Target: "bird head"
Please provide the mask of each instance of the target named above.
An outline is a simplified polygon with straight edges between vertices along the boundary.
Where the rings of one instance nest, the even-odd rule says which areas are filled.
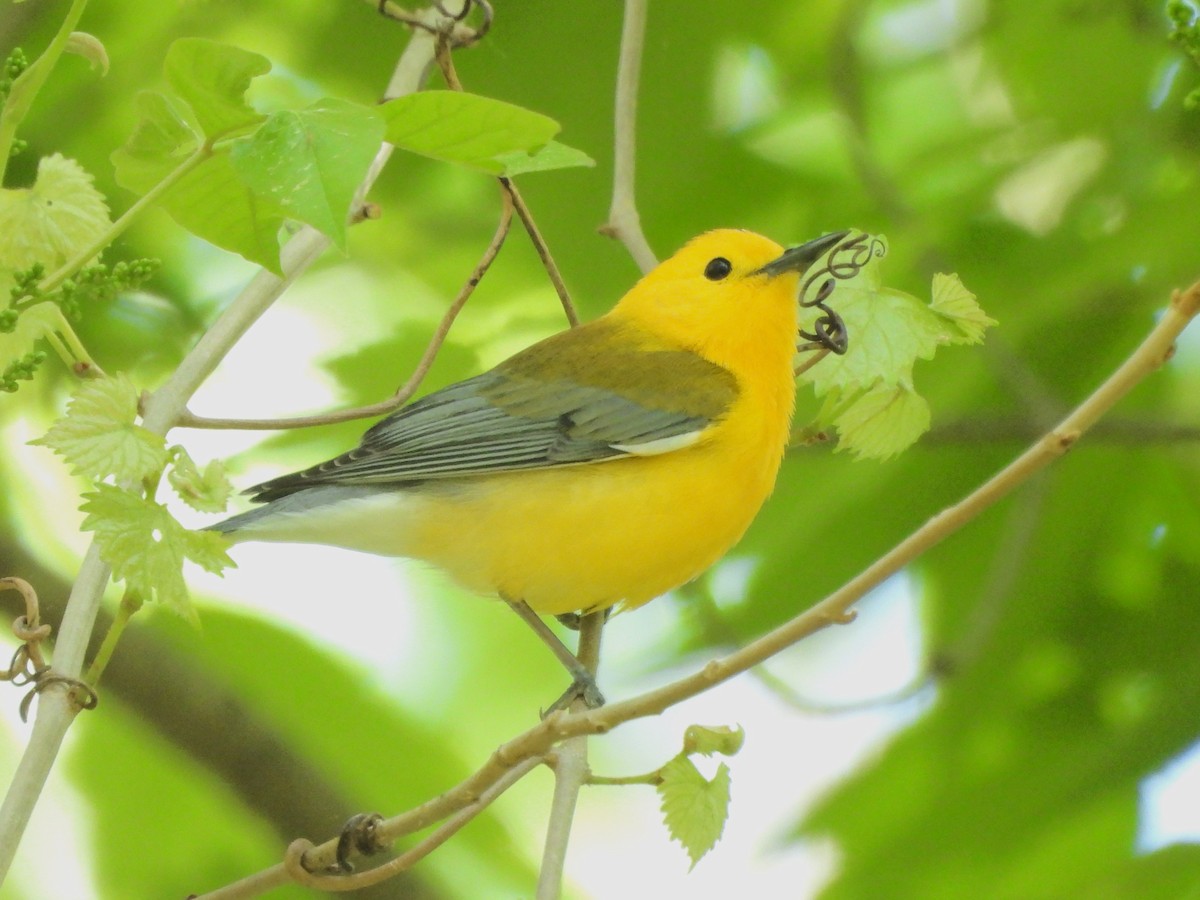
[[[796,344],[798,279],[819,258],[845,236],[846,232],[829,234],[788,250],[762,235],[743,230],[721,229],[701,234],[646,275],[624,297],[614,312],[631,318],[680,345],[693,348],[717,362],[729,352],[742,353],[748,348],[770,346],[790,356]]]

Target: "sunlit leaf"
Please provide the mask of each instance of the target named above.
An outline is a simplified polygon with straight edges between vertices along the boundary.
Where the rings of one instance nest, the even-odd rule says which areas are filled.
[[[203,134],[210,139],[242,130],[262,122],[265,117],[246,104],[245,93],[254,77],[267,73],[271,67],[269,60],[259,54],[203,38],[186,37],[176,40],[168,49],[164,64],[164,75],[175,92],[186,102]]]
[[[92,176],[78,163],[59,154],[54,154],[39,160],[36,180],[31,188],[0,189],[0,272],[26,269],[38,262],[52,270],[83,251],[107,231],[111,224],[105,198],[94,186]]]
[[[976,296],[966,289],[957,275],[938,273],[933,277],[931,310],[951,322],[962,334],[963,342],[972,344],[981,342],[986,329],[997,324],[995,320],[985,314],[979,305]]]
[[[163,437],[135,423],[138,409],[138,390],[125,373],[110,378],[94,379],[84,383],[69,402],[66,415],[55,423],[45,436],[30,442],[48,447],[63,456],[74,474],[97,480],[113,476],[119,481],[135,482],[158,473],[166,463],[167,453]]]
[[[125,581],[127,588],[145,600],[158,600],[190,620],[195,618],[182,573],[183,562],[186,558],[215,573],[234,564],[225,551],[226,541],[216,532],[190,532],[175,520],[163,505],[113,485],[101,484],[92,492],[85,494],[81,510],[86,513],[81,529],[94,532],[102,559],[112,567],[114,578]]]
[[[721,837],[727,817],[730,798],[730,771],[722,762],[712,780],[705,779],[688,757],[681,755],[668,762],[662,769],[662,781],[657,789],[661,797],[664,821],[672,838],[678,841],[688,853],[693,867],[716,843]]]
[[[171,466],[168,472],[168,480],[180,498],[193,508],[202,512],[222,512],[227,505],[232,486],[225,474],[225,467],[221,460],[213,459],[201,470],[182,446],[175,446],[170,449],[171,457]]]
[[[848,450],[861,457],[883,459],[897,454],[915,442],[930,426],[930,408],[914,387],[914,366],[918,359],[931,359],[941,345],[980,342],[986,328],[996,323],[981,310],[975,298],[954,275],[936,275],[933,284],[933,299],[930,304],[882,284],[881,263],[888,249],[884,237],[866,235],[867,246],[876,248],[853,277],[834,281],[834,290],[824,304],[842,318],[849,341],[845,355],[828,355],[800,375],[823,401],[820,414],[802,433],[838,431],[838,449]],[[807,329],[822,310],[802,307],[802,325]]]
[[[181,226],[216,245],[232,251],[275,272],[280,272],[278,234],[285,218],[275,206],[252,191],[233,170],[227,153],[221,152],[207,157],[164,194],[160,201],[164,207]],[[201,139],[191,128],[176,101],[154,92],[143,92],[138,98],[140,118],[130,138],[112,156],[118,183],[140,194],[149,191],[183,163],[200,147]]]
[[[427,91],[392,99],[378,108],[387,122],[386,140],[401,148],[440,160],[462,164],[496,175],[503,174],[508,164],[502,159],[506,154],[535,152],[546,145],[560,129],[559,124],[549,117],[515,105],[473,94],[451,91]]]
[[[343,101],[323,99],[303,110],[275,112],[252,136],[238,140],[231,149],[230,160],[235,172],[257,197],[268,199],[283,215],[308,223],[345,249],[346,226],[350,203],[382,141],[384,128],[380,116],[372,109]]]
[[[708,757],[717,752],[728,757],[739,752],[744,742],[745,734],[741,727],[692,725],[685,731],[684,754],[699,753]]]
[[[527,173],[574,167],[595,167],[595,161],[584,152],[555,141],[551,141],[535,152],[515,151],[495,155],[494,160],[502,166],[502,174],[509,177]]]

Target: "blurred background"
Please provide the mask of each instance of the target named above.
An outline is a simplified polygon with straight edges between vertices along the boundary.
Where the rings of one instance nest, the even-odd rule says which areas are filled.
[[[1200,112],[1183,106],[1200,70],[1168,37],[1171,25],[1159,0],[761,0],[659,1],[650,4],[638,125],[638,203],[648,239],[661,258],[709,227],[748,227],[788,244],[848,226],[888,236],[887,283],[925,297],[934,271],[956,271],[999,324],[981,348],[950,348],[916,371],[935,423],[917,447],[888,463],[858,462],[825,444],[791,451],[773,499],[733,555],[699,582],[608,625],[601,682],[610,699],[628,696],[678,676],[802,611],[1004,464],[1102,380],[1147,333],[1174,290],[1200,278]],[[651,788],[587,788],[581,802],[568,863],[569,897],[1182,897],[1200,889],[1200,329],[1192,328],[1173,358],[1063,460],[862,602],[856,623],[802,642],[766,667],[656,718],[592,741],[592,766],[601,775],[647,772],[677,753],[687,724],[742,725],[748,738],[732,766],[733,802],[724,840],[694,869],[665,833]],[[79,719],[5,891],[13,898],[171,897],[212,889],[276,861],[292,837],[327,838],[356,811],[399,812],[456,784],[563,690],[562,671],[505,608],[464,594],[420,566],[323,548],[243,546],[224,580],[190,572],[200,629],[159,608],[141,613],[105,677],[99,711]],[[381,400],[402,383],[496,227],[499,192],[487,176],[397,153],[372,194],[383,218],[353,227],[347,257],[331,251],[249,333],[191,404],[202,415],[275,417]],[[91,2],[81,26],[106,44],[112,70],[102,79],[79,57],[63,58],[22,133],[30,148],[10,165],[10,187],[30,182],[39,156],[58,151],[84,164],[119,215],[135,198],[114,183],[109,155],[132,130],[137,91],[162,88],[161,60],[174,37],[202,35],[266,54],[275,66],[251,91],[263,110],[331,95],[370,104],[380,96],[408,33],[363,2],[318,0]],[[585,317],[604,312],[639,275],[623,247],[596,233],[608,212],[619,3],[497,2],[492,33],[455,59],[465,88],[552,115],[597,167],[530,175],[519,183]],[[105,258],[160,257],[163,270],[144,291],[88,310],[79,331],[101,365],[153,390],[256,270],[150,211]],[[48,450],[28,446],[62,410],[71,379],[48,364],[35,383],[0,401],[0,572],[30,579],[49,607],[61,604],[88,540],[78,533],[78,486]],[[406,878],[364,897],[530,897],[552,783],[544,771],[528,778]],[[564,325],[561,309],[527,240],[515,229],[424,382],[427,390],[473,374]],[[238,487],[327,458],[356,442],[363,422],[290,433],[173,431],[198,461],[225,457]],[[0,7],[0,50],[42,51],[69,4],[49,0]],[[0,763],[9,773],[27,736],[13,691],[3,705]]]

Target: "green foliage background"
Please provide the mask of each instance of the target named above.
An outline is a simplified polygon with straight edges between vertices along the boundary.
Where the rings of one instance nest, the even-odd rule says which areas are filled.
[[[705,582],[674,596],[640,663],[652,681],[681,659],[751,637],[797,613],[988,476],[1096,384],[1146,333],[1171,292],[1200,276],[1200,114],[1182,106],[1200,73],[1172,44],[1161,3],[1120,0],[663,2],[650,8],[639,125],[638,182],[641,219],[660,257],[711,226],[749,227],[790,243],[850,225],[889,236],[888,283],[921,295],[934,271],[956,271],[1000,324],[983,347],[948,351],[916,374],[933,408],[934,432],[889,464],[857,463],[820,445],[791,452],[775,495],[738,552],[754,562],[743,603],[714,605]],[[1172,362],[1053,470],[913,566],[936,699],[885,751],[796,817],[795,836],[832,835],[843,864],[824,897],[1184,897],[1200,892],[1200,848],[1187,845],[1136,857],[1139,783],[1200,737],[1200,402],[1200,342],[1189,334]],[[378,806],[394,812],[447,789],[559,691],[552,661],[532,658],[519,627],[435,579],[421,579],[420,621],[455,651],[432,705],[290,630],[201,603],[201,632],[159,612],[139,623],[118,652],[104,704],[81,721],[65,773],[91,807],[101,896],[176,896],[221,884],[275,860],[286,838],[333,834],[347,814]],[[22,135],[31,145],[10,167],[12,186],[28,182],[40,155],[58,151],[82,161],[117,212],[132,200],[113,180],[109,157],[136,121],[135,92],[160,85],[162,56],[173,37],[202,36],[240,45],[275,62],[258,102],[335,96],[370,104],[380,93],[406,35],[365,3],[308,1],[136,3],[94,0],[81,26],[104,40],[113,68],[100,79],[77,57],[60,64]],[[396,157],[373,192],[384,219],[351,228],[348,258],[328,253],[318,274],[327,295],[304,305],[329,331],[328,367],[348,403],[380,399],[408,376],[442,304],[456,293],[494,229],[498,191],[487,177],[415,157]],[[603,312],[638,275],[623,248],[594,231],[606,216],[611,180],[612,92],[621,21],[614,3],[498,2],[492,34],[456,60],[467,88],[547,114],[564,124],[563,141],[595,157],[598,167],[528,176],[521,186],[585,316]],[[100,364],[154,388],[253,268],[200,245],[152,211],[110,257],[158,256],[165,262],[147,297],[121,297],[88,312],[80,332]],[[535,255],[515,232],[435,367],[429,388],[466,376],[562,324]],[[52,505],[22,461],[59,465],[14,446],[0,465],[0,572],[24,575],[51,597],[72,574],[73,499]],[[424,864],[405,888],[414,896],[516,896],[529,893],[538,851],[508,834],[504,803]],[[34,385],[0,402],[0,424],[15,443],[22,415],[43,429],[62,402],[68,379],[48,365]],[[271,437],[263,452],[286,466],[323,459],[352,442],[361,424]],[[65,4],[37,2],[0,9],[0,46],[41,49]],[[254,793],[223,783],[220,767],[308,774]],[[298,371],[315,364],[281,344],[263,366]],[[638,628],[633,617],[609,629],[614,644]],[[233,461],[235,479],[261,456],[254,450]],[[354,590],[354,558],[345,558],[346,590]],[[373,338],[340,339],[341,325]]]

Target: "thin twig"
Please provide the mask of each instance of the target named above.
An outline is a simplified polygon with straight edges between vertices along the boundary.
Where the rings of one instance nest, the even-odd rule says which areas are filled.
[[[445,312],[411,375],[390,398],[371,405],[305,416],[269,419],[248,419],[214,418],[198,416],[187,410],[179,417],[178,426],[211,429],[278,430],[307,427],[383,415],[391,412],[406,403],[417,390],[433,364],[448,335],[452,325],[499,252],[510,230],[513,211],[511,199],[506,192],[502,192],[501,218],[491,241],[457,296]]]
[[[100,558],[98,546],[94,541],[85,555],[66,607],[55,650],[52,672],[57,680],[41,693],[32,733],[0,808],[0,882],[5,877],[69,726],[80,707],[73,701],[70,681],[79,677],[104,588],[108,584],[110,569]],[[146,405],[144,427],[160,435],[175,425],[192,394],[248,328],[274,301],[329,245],[328,239],[306,225],[284,247],[281,256],[282,279],[262,269],[194,347],[164,386],[153,394]],[[415,31],[396,67],[409,75],[408,91],[418,90],[432,59],[434,40],[428,33]],[[358,209],[363,195],[391,152],[387,144],[380,151],[351,208]]]
[[[453,815],[414,847],[376,867],[348,875],[327,875],[315,874],[306,868],[307,852],[313,847],[309,841],[297,840],[289,846],[283,865],[292,880],[315,889],[336,892],[356,890],[377,885],[409,869],[443,844],[509,788],[542,762],[539,758],[533,758],[522,762],[504,775],[476,798]],[[231,886],[203,896],[212,900],[219,898],[226,900],[240,895],[230,891],[236,886]]]
[[[608,220],[599,230],[603,234],[621,240],[642,272],[646,273],[657,265],[657,260],[643,233],[635,197],[636,121],[641,62],[644,42],[647,0],[626,0],[625,4],[617,78],[614,131],[614,164],[613,193]]]
[[[1173,353],[1174,341],[1200,310],[1200,282],[1173,296],[1169,308],[1152,331],[1117,370],[1085,400],[1015,460],[957,504],[942,511],[837,590],[806,611],[726,657],[712,660],[697,672],[639,696],[591,710],[553,712],[540,723],[498,748],[481,769],[430,805],[449,816],[524,762],[543,759],[555,746],[578,736],[604,733],[625,722],[657,714],[743,672],[826,627],[853,621],[851,607],[872,589],[938,543],[953,534],[1068,451],[1091,426],[1142,380],[1162,366]],[[237,883],[265,889],[286,883],[286,873],[281,864]],[[338,842],[335,838],[305,853],[310,869],[333,863]],[[224,900],[257,896],[253,891],[234,893],[215,892],[204,897]]]
[[[568,845],[579,793],[589,776],[587,735],[582,735],[563,742],[558,749],[554,767],[555,787],[552,799],[536,896],[537,900],[558,900],[561,894]],[[578,660],[595,678],[599,666],[601,637],[606,617],[605,611],[586,614],[580,621]],[[570,708],[577,712],[587,709],[582,700],[577,699]]]
[[[497,176],[502,188],[508,195],[522,224],[525,229],[558,296],[570,327],[579,325],[578,314],[558,267],[526,203],[512,179],[505,176]],[[436,55],[437,61],[447,85],[454,91],[464,91],[453,63],[450,43],[444,40],[439,42]]]

